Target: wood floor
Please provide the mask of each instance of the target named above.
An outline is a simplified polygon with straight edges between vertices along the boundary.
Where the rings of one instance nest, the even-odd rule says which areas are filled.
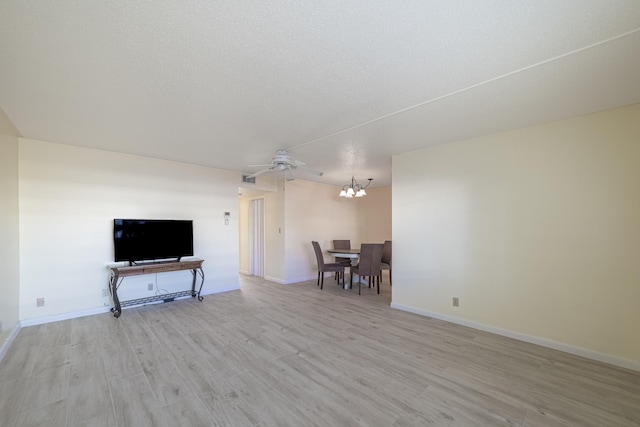
[[[120,320],[106,314],[23,328],[0,365],[0,426],[263,426],[626,426],[640,426],[640,374],[495,335],[389,308],[390,294],[387,280],[380,295],[365,287],[361,295],[340,289],[328,275],[322,292],[313,281],[286,286],[243,276],[240,291],[206,296],[203,302],[191,299],[125,310]]]

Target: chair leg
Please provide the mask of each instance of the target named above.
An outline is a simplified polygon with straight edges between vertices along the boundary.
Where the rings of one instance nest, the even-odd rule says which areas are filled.
[[[392,271],[390,268],[389,273],[390,286],[392,286]]]
[[[377,280],[377,294],[380,294],[380,277],[378,277]]]
[[[320,284],[320,273],[321,275],[320,271],[318,271],[317,282],[317,286],[321,285]]]
[[[323,289],[324,273],[323,271],[321,274],[320,284],[320,288],[321,290]]]

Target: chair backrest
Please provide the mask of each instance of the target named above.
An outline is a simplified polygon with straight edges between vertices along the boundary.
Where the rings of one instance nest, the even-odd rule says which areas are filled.
[[[382,255],[382,263],[385,263],[391,266],[392,254],[392,241],[388,240],[384,242],[384,243]]]
[[[336,249],[351,249],[350,240],[333,240],[333,248]]]
[[[324,264],[324,259],[319,243],[315,241],[310,242],[312,243],[316,257],[318,268],[320,270]]]
[[[363,276],[373,276],[379,274],[383,248],[383,244],[361,244],[360,257],[358,267],[358,273]]]

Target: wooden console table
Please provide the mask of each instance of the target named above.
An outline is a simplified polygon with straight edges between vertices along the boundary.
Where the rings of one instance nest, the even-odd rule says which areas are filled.
[[[147,303],[157,301],[171,301],[175,298],[185,296],[198,297],[199,302],[204,299],[200,294],[204,281],[204,273],[202,269],[203,260],[199,259],[194,260],[161,262],[151,262],[128,266],[109,266],[110,273],[109,284],[109,290],[113,300],[114,305],[111,309],[117,319],[122,314],[122,307]],[[190,290],[164,294],[124,301],[120,301],[117,295],[117,291],[125,277],[132,276],[176,271],[191,270],[193,277]],[[199,288],[196,293],[196,281],[198,275],[201,279]]]

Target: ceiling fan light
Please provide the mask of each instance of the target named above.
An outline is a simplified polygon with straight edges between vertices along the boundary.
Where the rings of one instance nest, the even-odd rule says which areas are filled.
[[[350,198],[354,196],[355,192],[353,188],[351,187],[350,186],[346,192],[346,197],[348,197]]]
[[[339,195],[339,197],[346,197],[347,194],[345,190],[343,189],[342,189]]]
[[[360,189],[355,195],[355,197],[362,197],[366,195],[366,192],[362,189]]]

